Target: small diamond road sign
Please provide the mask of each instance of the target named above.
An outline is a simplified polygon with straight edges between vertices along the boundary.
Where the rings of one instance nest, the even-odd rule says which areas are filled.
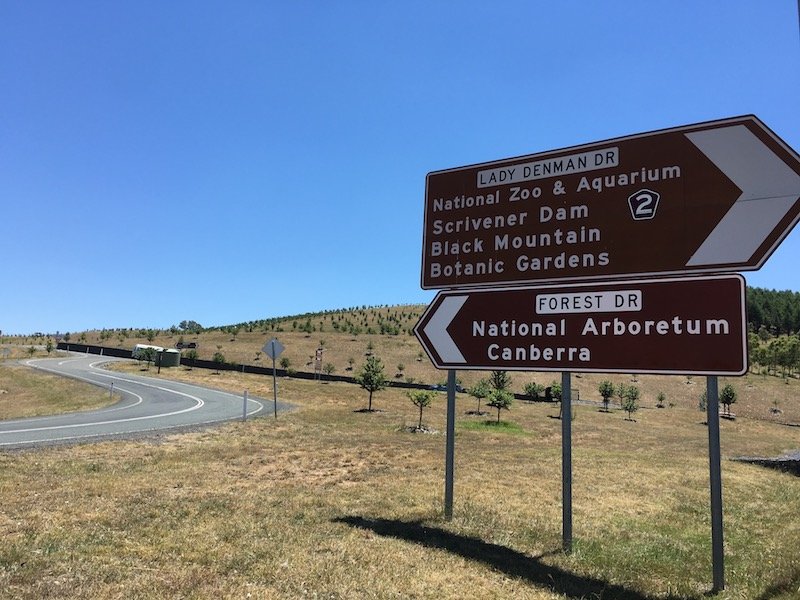
[[[262,349],[267,356],[273,360],[276,360],[279,355],[283,352],[285,348],[276,338],[273,338],[265,344]]]

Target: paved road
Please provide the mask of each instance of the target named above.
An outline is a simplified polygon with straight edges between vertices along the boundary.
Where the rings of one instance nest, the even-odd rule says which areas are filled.
[[[172,429],[217,423],[242,418],[244,406],[243,396],[183,383],[103,370],[100,365],[113,361],[124,360],[94,355],[75,355],[69,358],[28,360],[23,362],[36,369],[81,380],[110,390],[113,383],[114,394],[123,396],[119,402],[107,408],[45,417],[0,421],[0,449],[26,447],[68,442],[82,442],[113,437],[135,436]],[[249,397],[247,407],[248,417],[263,414],[272,414],[272,403]],[[287,410],[289,405],[278,402],[278,410]]]

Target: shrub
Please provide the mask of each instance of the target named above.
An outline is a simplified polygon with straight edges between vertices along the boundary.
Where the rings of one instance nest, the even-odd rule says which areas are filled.
[[[434,395],[433,392],[425,390],[418,390],[414,391],[409,391],[408,395],[414,405],[419,408],[419,420],[417,429],[422,429],[423,409],[427,407],[431,404]]]
[[[356,378],[358,384],[369,393],[368,411],[372,412],[372,401],[373,393],[385,389],[388,384],[384,371],[383,365],[380,359],[374,356],[369,356]]]
[[[629,386],[623,382],[618,385],[615,389],[615,393],[619,400],[620,406],[622,406],[624,402],[627,392]]]
[[[497,409],[497,423],[500,423],[500,412],[502,409],[509,410],[513,400],[513,394],[505,389],[495,389],[490,392],[488,403],[487,404]]]
[[[477,399],[477,405],[476,414],[481,415],[480,405],[482,400],[488,397],[491,391],[491,386],[488,380],[482,379],[468,390],[468,394]]]
[[[511,386],[512,381],[510,376],[507,371],[501,370],[492,370],[489,379],[491,385],[497,390],[508,390]]]
[[[639,409],[638,401],[640,396],[640,391],[638,387],[632,385],[627,387],[624,397],[622,400],[622,407],[628,414],[628,420],[633,420],[631,415]]]
[[[541,396],[544,391],[544,386],[540,384],[534,382],[530,382],[524,386],[524,390],[525,394],[529,396],[533,400],[538,400]]]
[[[194,361],[198,358],[198,354],[197,350],[193,349],[190,349],[184,353],[184,357],[190,361],[190,364],[189,369],[191,370],[192,369],[194,365]]]
[[[721,389],[719,400],[725,408],[725,414],[730,415],[730,405],[735,403],[737,395],[735,390],[732,385],[728,384]]]
[[[603,404],[603,410],[608,411],[608,405],[610,398],[614,395],[615,391],[614,385],[611,381],[607,380],[603,380],[598,386],[598,390],[602,398]]]

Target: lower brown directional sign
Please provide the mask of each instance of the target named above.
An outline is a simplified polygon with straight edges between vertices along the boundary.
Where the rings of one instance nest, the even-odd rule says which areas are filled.
[[[747,337],[743,278],[738,275],[516,288],[440,292],[415,326],[415,334],[438,369],[479,369],[689,374],[706,375],[741,375],[747,372]]]

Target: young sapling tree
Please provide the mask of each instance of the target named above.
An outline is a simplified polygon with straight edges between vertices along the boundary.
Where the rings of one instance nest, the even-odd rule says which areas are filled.
[[[482,400],[488,397],[491,391],[491,386],[487,379],[482,379],[468,390],[468,394],[477,399],[477,408],[475,414],[479,415],[483,414],[481,411],[481,400]]]
[[[633,385],[626,386],[625,394],[622,400],[622,407],[628,414],[627,420],[634,421],[632,417],[633,413],[639,409],[639,405],[640,391],[638,387]]]
[[[539,400],[539,399],[544,391],[544,386],[540,384],[533,382],[525,384],[524,389],[525,394],[535,401]]]
[[[608,380],[603,380],[599,385],[598,390],[602,398],[603,404],[603,411],[608,413],[608,406],[610,399],[614,394],[615,390],[614,386],[612,382]]]
[[[414,405],[419,408],[419,418],[417,430],[423,430],[423,410],[431,404],[434,395],[432,391],[425,390],[408,391],[408,395]]]
[[[724,414],[731,417],[730,408],[731,404],[735,403],[737,396],[735,389],[731,384],[726,384],[720,392],[719,401],[723,404],[724,408]]]
[[[382,362],[379,358],[373,355],[368,357],[365,363],[356,377],[357,383],[369,393],[368,412],[372,412],[372,401],[373,393],[385,389],[388,383]]]
[[[500,424],[500,411],[504,409],[509,410],[513,400],[513,394],[507,390],[503,389],[493,389],[488,398],[487,405],[491,406],[497,409],[497,423]]]

